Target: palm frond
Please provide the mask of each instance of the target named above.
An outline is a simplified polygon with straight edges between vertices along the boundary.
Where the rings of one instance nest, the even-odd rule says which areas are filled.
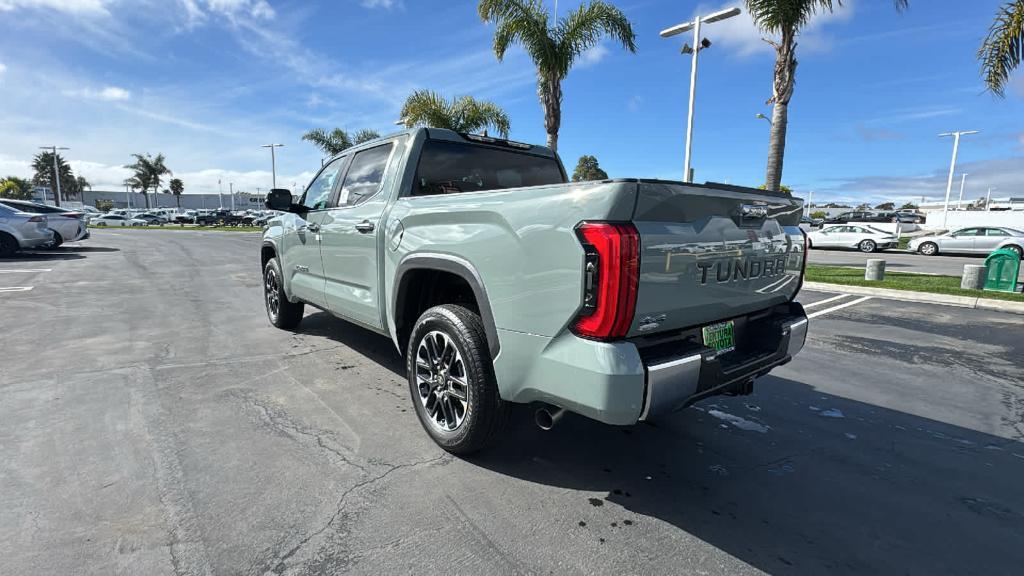
[[[636,52],[635,34],[629,21],[623,12],[616,7],[600,0],[594,0],[588,4],[581,5],[558,22],[555,31],[559,61],[558,71],[560,77],[565,77],[576,58],[584,52],[594,47],[604,36],[608,36],[620,42],[624,48],[634,53]]]
[[[380,138],[380,134],[376,131],[371,129],[361,129],[353,136],[353,140],[355,145]]]
[[[409,95],[401,111],[402,122],[408,127],[425,126],[450,129],[459,132],[478,132],[489,127],[494,129],[505,138],[510,130],[510,122],[506,113],[495,103],[476,99],[470,96],[464,96],[448,101],[440,94],[430,90],[418,90]]]
[[[776,34],[786,30],[796,30],[805,26],[814,15],[824,12],[831,13],[836,6],[842,7],[842,0],[746,0],[747,9],[754,22],[763,32]],[[907,0],[896,0],[898,4]]]
[[[1024,0],[1015,0],[1004,5],[1000,8],[989,30],[988,35],[976,54],[981,62],[981,72],[988,90],[1001,97],[1005,95],[1005,87],[1011,74],[1021,63],[1024,58]]]
[[[553,65],[557,59],[557,48],[548,28],[548,14],[540,0],[481,0],[478,6],[478,13],[484,22],[492,22],[496,24],[493,47],[497,60],[502,61],[510,45],[519,43],[537,64]]]

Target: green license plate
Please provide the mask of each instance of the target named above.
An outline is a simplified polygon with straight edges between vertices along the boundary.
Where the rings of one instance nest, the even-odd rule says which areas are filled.
[[[735,349],[734,338],[734,324],[732,320],[708,326],[702,328],[704,344],[709,347],[715,349],[717,353],[723,353],[731,351]]]

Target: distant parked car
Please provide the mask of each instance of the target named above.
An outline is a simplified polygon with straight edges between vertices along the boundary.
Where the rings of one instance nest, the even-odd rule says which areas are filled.
[[[118,214],[108,214],[98,217],[93,220],[93,225],[102,227],[113,226],[145,226],[149,225],[149,221],[141,218],[131,217]]]
[[[0,257],[10,256],[20,250],[43,247],[53,242],[54,232],[48,228],[48,224],[46,215],[24,212],[0,203]]]
[[[1016,252],[1019,258],[1024,252],[1024,231],[1005,227],[973,227],[961,229],[941,235],[919,237],[912,240],[908,245],[909,250],[930,256],[942,253],[986,254],[998,249],[1007,248]]]
[[[865,226],[845,225],[847,226],[832,226],[808,233],[808,243],[811,248],[854,248],[864,252],[869,253],[889,248],[897,248],[899,239],[892,233],[879,230]]]
[[[145,220],[148,224],[155,225],[164,224],[168,222],[168,219],[161,214],[149,212],[147,212],[136,215],[135,218]]]
[[[893,217],[894,213],[888,212],[858,211],[851,211],[842,213],[824,220],[824,224],[844,224],[852,222],[891,222]]]
[[[44,214],[47,218],[47,225],[54,233],[51,247],[58,247],[66,241],[77,241],[87,239],[89,234],[85,217],[83,212],[21,200],[13,200],[3,199],[0,203],[16,210],[28,213]]]

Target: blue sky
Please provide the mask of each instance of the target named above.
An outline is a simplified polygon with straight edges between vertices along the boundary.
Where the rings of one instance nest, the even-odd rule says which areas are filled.
[[[279,141],[278,182],[303,184],[320,164],[319,152],[299,137],[312,127],[391,130],[405,95],[418,87],[494,100],[511,114],[513,140],[545,141],[532,64],[518,48],[499,64],[491,52],[492,27],[481,23],[470,0],[337,0],[319,3],[294,0],[0,0],[0,174],[28,175],[28,163],[39,145],[65,145],[73,167],[100,188],[118,188],[131,152],[165,153],[170,167],[191,192],[216,192],[218,179],[251,192],[270,186],[270,154],[259,145]],[[815,19],[800,39],[796,92],[790,107],[789,137],[783,181],[804,195],[813,189],[816,200],[878,201],[942,196],[952,143],[938,132],[977,129],[983,133],[963,139],[957,173],[968,172],[965,198],[976,198],[995,185],[993,196],[1024,195],[1024,75],[1017,73],[1002,101],[982,91],[974,54],[1000,1],[912,0],[910,10],[900,15],[884,0],[849,0],[836,13]],[[684,38],[661,39],[657,31],[702,12],[742,3],[618,0],[637,32],[638,53],[630,54],[608,41],[586,54],[565,81],[560,153],[570,171],[581,154],[595,154],[610,176],[680,178],[690,60],[678,53]],[[769,124],[754,117],[758,111],[769,115],[773,53],[746,16],[706,26],[713,47],[701,54],[694,147],[696,179],[755,185],[762,183]],[[561,0],[558,10],[563,14],[579,1]]]

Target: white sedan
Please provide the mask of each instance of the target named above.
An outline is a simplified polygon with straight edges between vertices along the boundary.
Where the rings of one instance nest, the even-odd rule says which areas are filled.
[[[815,248],[854,248],[866,253],[870,253],[888,248],[897,248],[899,239],[892,233],[861,225],[838,225],[807,233],[809,246]]]
[[[92,219],[91,225],[104,227],[109,226],[146,226],[150,223],[145,219],[130,217],[118,214],[106,214]]]

